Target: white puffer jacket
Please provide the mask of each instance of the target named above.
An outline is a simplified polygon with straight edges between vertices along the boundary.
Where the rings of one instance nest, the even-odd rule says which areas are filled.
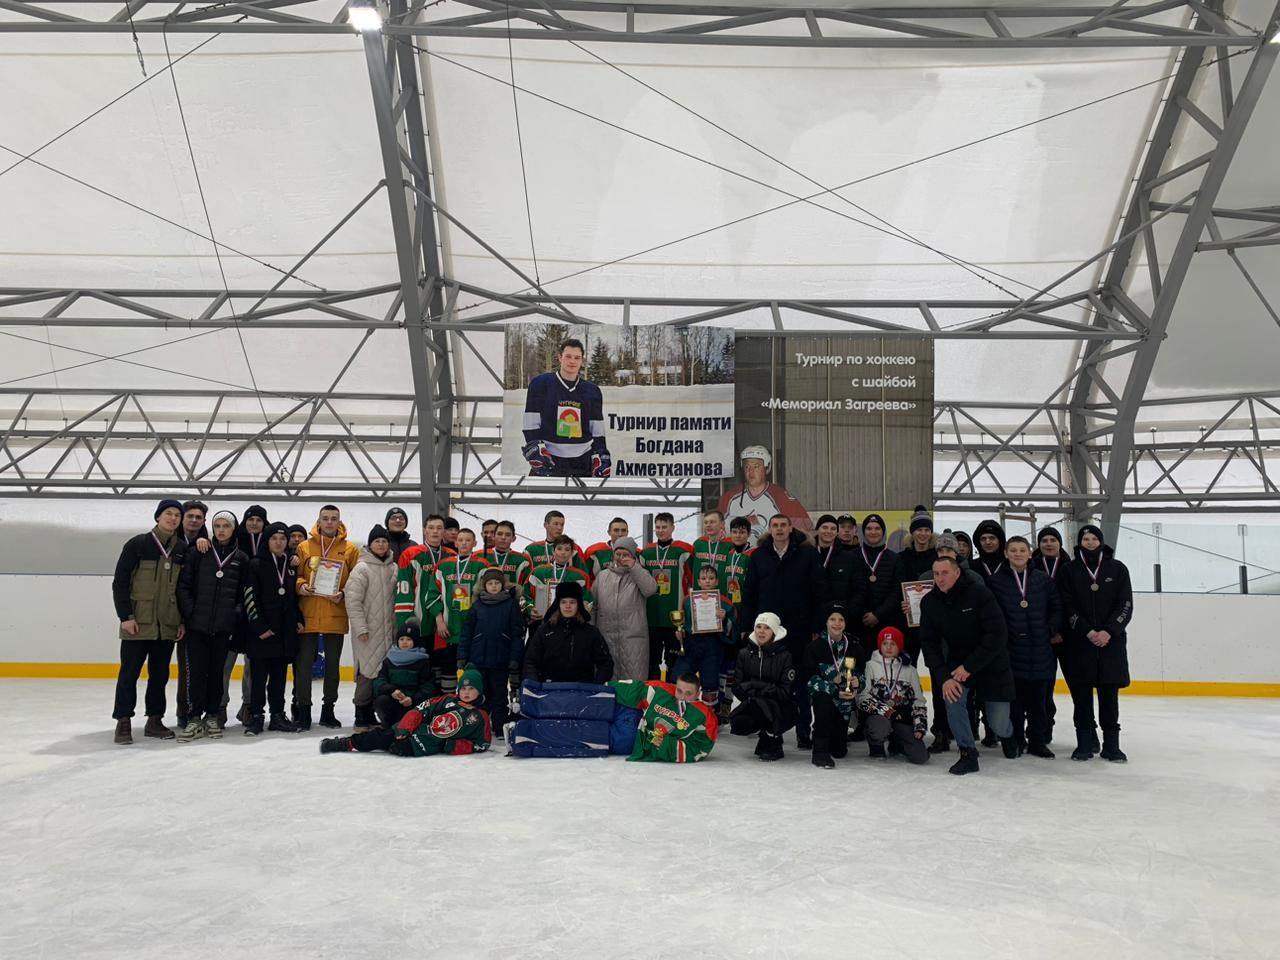
[[[394,615],[395,588],[398,565],[391,553],[383,561],[370,552],[367,547],[361,547],[358,561],[345,586],[345,604],[350,623],[355,664],[360,675],[369,678],[376,677],[395,636]],[[358,637],[368,633],[368,640],[362,642]]]

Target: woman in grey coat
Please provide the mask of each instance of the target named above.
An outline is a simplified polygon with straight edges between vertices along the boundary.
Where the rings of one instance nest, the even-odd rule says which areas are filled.
[[[652,575],[637,561],[638,547],[633,538],[623,537],[613,541],[613,560],[602,569],[592,585],[595,601],[593,613],[596,626],[604,637],[614,661],[613,680],[645,680],[648,675],[649,635],[646,600],[657,592],[657,585]]]

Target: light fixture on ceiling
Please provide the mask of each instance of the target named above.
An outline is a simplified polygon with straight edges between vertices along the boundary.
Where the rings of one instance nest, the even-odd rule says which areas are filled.
[[[375,32],[381,30],[382,24],[382,14],[373,0],[352,0],[348,7],[348,22],[358,30],[362,32]]]

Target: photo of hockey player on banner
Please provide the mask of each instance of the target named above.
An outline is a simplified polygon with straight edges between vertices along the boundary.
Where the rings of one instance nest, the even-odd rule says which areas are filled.
[[[501,472],[509,476],[596,478],[715,478],[734,475],[734,352],[732,331],[701,327],[584,325],[529,323],[506,327]]]

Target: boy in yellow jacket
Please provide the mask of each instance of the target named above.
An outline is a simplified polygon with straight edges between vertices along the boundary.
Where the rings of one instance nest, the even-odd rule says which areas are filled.
[[[324,504],[308,539],[298,546],[296,553],[298,559],[296,584],[300,619],[298,654],[294,664],[294,721],[303,731],[311,728],[312,671],[319,646],[323,644],[325,655],[325,673],[323,683],[323,703],[319,725],[330,728],[341,727],[334,713],[340,676],[339,669],[344,638],[349,626],[342,592],[359,556],[358,548],[346,539],[346,530],[336,506]]]

